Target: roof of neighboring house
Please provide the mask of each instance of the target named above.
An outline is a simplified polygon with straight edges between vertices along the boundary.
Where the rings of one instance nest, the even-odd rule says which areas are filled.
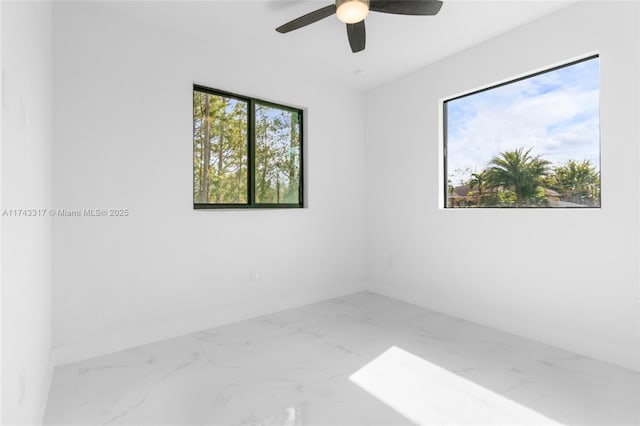
[[[562,195],[557,192],[553,190],[548,188],[544,188],[545,192],[545,194],[548,196],[552,196],[559,197]]]
[[[459,196],[463,197],[468,196],[468,192],[472,191],[471,186],[467,184],[465,185],[459,186],[454,188],[453,193],[457,194]]]

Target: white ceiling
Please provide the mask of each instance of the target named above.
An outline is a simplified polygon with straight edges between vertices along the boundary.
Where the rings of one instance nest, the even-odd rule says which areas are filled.
[[[205,40],[221,48],[246,53],[258,63],[290,70],[312,78],[318,78],[361,90],[367,90],[521,25],[551,13],[576,2],[576,0],[446,0],[439,14],[431,17],[399,16],[372,12],[366,19],[367,49],[355,55],[350,51],[345,26],[333,16],[288,34],[280,34],[275,31],[276,27],[297,17],[331,3],[331,0],[208,0],[204,1],[139,1],[109,2],[108,6]]]

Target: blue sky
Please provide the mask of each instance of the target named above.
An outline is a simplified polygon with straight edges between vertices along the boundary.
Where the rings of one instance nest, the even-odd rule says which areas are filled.
[[[523,147],[532,149],[532,155],[539,155],[557,165],[572,159],[579,161],[588,160],[599,170],[599,59],[595,58],[516,82],[447,102],[448,121],[447,126],[448,172],[455,185],[460,184],[460,179],[467,179],[469,173],[479,172],[486,168],[491,159],[501,152]],[[455,170],[471,170],[461,173]]]

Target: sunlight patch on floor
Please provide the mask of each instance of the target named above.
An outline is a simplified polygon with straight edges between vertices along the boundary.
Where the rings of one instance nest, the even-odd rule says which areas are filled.
[[[558,425],[561,424],[509,399],[459,376],[406,351],[393,346],[349,377],[350,380],[410,420],[420,425],[438,424],[443,425]]]

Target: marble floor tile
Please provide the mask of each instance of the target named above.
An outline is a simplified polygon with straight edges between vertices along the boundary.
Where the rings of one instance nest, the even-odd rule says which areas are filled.
[[[370,293],[361,293],[211,329],[57,368],[54,373],[44,424],[51,425],[394,425],[414,425],[416,416],[349,380],[352,375],[374,362],[394,347],[411,354],[418,363],[424,363],[423,374],[439,370],[433,381],[422,375],[420,385],[390,381],[402,391],[413,385],[421,410],[434,413],[433,424],[443,424],[442,419],[466,408],[455,406],[456,388],[462,381],[480,394],[464,395],[476,401],[500,400],[538,414],[551,424],[580,425],[640,425],[640,374],[625,369],[426,309]],[[476,424],[493,424],[486,418],[465,414]],[[498,417],[504,408],[491,406],[483,409]],[[434,396],[453,395],[448,402]]]

